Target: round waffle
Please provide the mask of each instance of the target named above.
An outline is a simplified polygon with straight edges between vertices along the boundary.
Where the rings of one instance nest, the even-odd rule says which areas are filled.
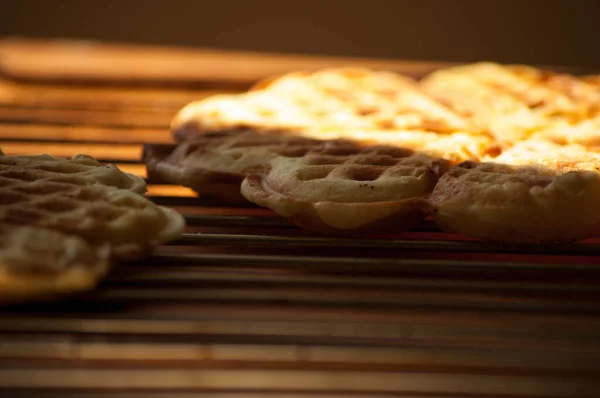
[[[65,181],[71,184],[86,185],[101,184],[129,190],[142,194],[146,192],[146,183],[142,178],[128,173],[124,173],[112,164],[103,164],[88,155],[79,154],[67,159],[54,157],[50,155],[10,156],[5,155],[0,152],[0,178],[12,178],[17,180],[58,182]]]
[[[64,234],[56,231],[34,227],[4,226],[0,228],[0,303],[30,300],[51,296],[87,290],[93,288],[109,269],[109,255],[108,246],[94,247],[80,237]]]
[[[569,125],[587,119],[598,111],[600,93],[592,86],[584,81],[573,76],[544,73],[535,68],[523,66],[507,66],[489,63],[474,64],[443,69],[430,74],[420,82],[420,86],[426,93],[467,119],[481,129],[492,133],[500,144],[507,146],[528,138],[537,131],[549,128],[556,123]]]
[[[550,126],[537,132],[533,136],[535,139],[548,141],[562,145],[572,145],[572,144],[584,146],[590,150],[598,151],[600,148],[600,115],[595,115],[597,116],[572,124],[565,122],[557,122]]]
[[[200,196],[216,198],[230,204],[243,204],[249,202],[240,194],[240,185],[246,175],[246,171],[254,167],[268,164],[271,159],[279,155],[290,156],[302,156],[321,141],[317,140],[274,133],[257,134],[251,131],[230,130],[203,135],[176,145],[161,146],[149,145],[145,147],[144,159],[148,169],[148,178],[154,181],[163,181],[188,187],[194,190]]]
[[[145,252],[147,248],[172,238],[183,228],[183,218],[172,210],[157,206],[139,194],[146,190],[145,181],[139,177],[124,173],[113,165],[103,165],[91,157],[80,154],[69,159],[56,158],[49,155],[31,156],[0,156],[0,226],[28,226],[52,229],[81,236],[94,246],[109,244],[115,258],[133,258]]]
[[[394,145],[420,150],[427,150],[426,154],[453,160],[478,159],[496,148],[492,137],[475,129],[471,122],[422,93],[412,80],[397,74],[359,69],[327,69],[322,71],[291,73],[259,83],[252,91],[242,94],[217,96],[188,104],[174,118],[171,125],[175,138],[180,141],[209,132],[239,128],[253,130],[259,133],[275,130],[289,134],[325,140],[338,139],[366,140],[375,144]],[[424,149],[422,143],[427,143],[428,147]]]
[[[184,224],[182,217],[173,210],[157,206],[145,198],[131,191],[102,185],[81,185],[69,182],[64,178],[59,181],[37,180],[22,180],[23,175],[12,175],[8,177],[0,174],[0,226],[30,226],[51,229],[79,236],[96,247],[109,243],[114,259],[131,259],[140,256],[156,245],[174,238],[181,232]]]
[[[562,169],[544,166],[538,161],[515,161],[531,163],[527,166],[517,166],[495,163],[483,163],[465,162],[450,169],[439,181],[429,199],[434,220],[444,230],[479,238],[505,242],[533,244],[540,244],[580,240],[600,234],[600,212],[598,206],[600,199],[600,174],[594,171],[584,170],[594,163],[572,164]]]
[[[600,164],[600,153],[589,149],[583,146],[574,144],[568,145],[560,145],[549,141],[532,139],[520,142],[502,152],[502,154],[496,157],[485,159],[488,161],[516,166],[533,165],[541,166],[559,173],[563,173],[569,171],[584,170],[597,171]]]
[[[448,165],[445,161],[414,155],[411,151],[399,148],[382,146],[363,147],[351,142],[332,141],[300,157],[277,157],[272,160],[269,167],[250,173],[242,183],[241,192],[248,200],[271,209],[306,229],[327,233],[353,233],[359,231],[382,231],[390,227],[396,232],[408,229],[418,223],[426,215],[421,209],[421,199],[431,192],[439,176]]]
[[[157,245],[177,237],[184,227],[184,218],[173,210],[157,206],[141,195],[146,189],[145,181],[138,177],[124,173],[112,165],[103,165],[89,156],[79,155],[69,159],[61,159],[46,155],[30,156],[0,156],[0,298],[15,299],[26,299],[48,294],[82,290],[92,287],[105,273],[110,261],[136,259]]]
[[[356,129],[381,130],[416,129],[444,133],[456,131],[467,131],[472,128],[465,119],[422,94],[413,79],[396,73],[370,70],[362,68],[336,68],[319,70],[314,72],[296,72],[265,80],[254,86],[254,90],[259,89],[274,95],[292,98],[296,106],[315,111],[310,114],[312,120],[320,121],[319,125],[350,129],[352,126]],[[340,110],[344,112],[341,118]]]

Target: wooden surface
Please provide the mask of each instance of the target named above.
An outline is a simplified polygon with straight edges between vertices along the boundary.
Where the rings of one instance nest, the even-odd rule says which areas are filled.
[[[410,232],[381,240],[339,240],[306,235],[266,209],[225,207],[201,202],[183,187],[151,185],[149,196],[158,203],[173,207],[185,215],[189,226],[179,240],[161,248],[146,260],[118,267],[96,291],[61,302],[0,309],[0,396],[81,397],[309,397],[502,398],[599,397],[600,393],[600,244],[593,242],[537,252],[530,249],[502,248],[439,231],[429,221]],[[44,153],[65,156],[85,152],[142,176],[146,173],[139,161],[144,142],[169,142],[168,119],[188,100],[220,92],[218,81],[224,81],[223,90],[271,72],[306,65],[327,66],[322,60],[295,61],[284,57],[237,55],[235,70],[224,66],[209,54],[175,50],[128,50],[126,62],[101,46],[99,53],[79,44],[24,45],[2,44],[0,92],[0,145],[7,154]],[[211,91],[179,86],[183,80],[207,81]],[[135,68],[131,65],[167,65],[166,70]],[[189,66],[202,64],[207,59],[203,71]],[[412,62],[405,71],[416,72]],[[169,62],[164,54],[177,54]]]

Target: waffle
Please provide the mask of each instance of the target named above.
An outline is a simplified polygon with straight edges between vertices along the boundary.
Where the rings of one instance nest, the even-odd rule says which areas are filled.
[[[157,206],[141,195],[146,189],[145,181],[139,177],[123,173],[113,165],[103,165],[89,156],[78,155],[68,159],[61,159],[46,155],[30,156],[0,156],[0,299],[19,300],[50,294],[82,290],[92,287],[105,273],[113,261],[137,259],[157,245],[177,237],[184,227],[183,218],[173,210]]]
[[[181,232],[184,223],[182,217],[172,210],[157,206],[145,198],[131,191],[102,185],[81,185],[69,182],[64,178],[58,181],[20,179],[22,175],[0,176],[0,226],[30,226],[50,229],[79,236],[95,246],[110,245],[113,257],[118,260],[133,259],[145,253],[151,248],[175,237]]]
[[[592,151],[600,151],[600,114],[588,119],[573,124],[565,122],[558,122],[533,134],[533,139],[549,141],[561,145],[581,145]]]
[[[0,181],[7,181],[6,178],[27,181],[66,182],[70,184],[85,185],[101,184],[129,190],[141,194],[146,193],[146,183],[142,178],[128,173],[124,173],[112,164],[104,165],[92,157],[80,154],[67,159],[54,157],[48,154],[27,156],[8,156],[0,153]]]
[[[87,290],[93,288],[109,269],[108,250],[107,246],[95,248],[80,237],[66,235],[57,231],[34,227],[4,226],[0,228],[0,303],[31,300]]]
[[[284,96],[292,95],[296,103],[302,106],[312,106],[316,112],[313,118],[336,116],[329,114],[327,104],[338,104],[330,110],[338,112],[339,108],[348,112],[348,120],[354,120],[358,129],[382,130],[389,129],[424,129],[429,131],[446,132],[467,130],[471,127],[466,120],[420,93],[413,79],[395,73],[346,68],[348,69],[326,69],[313,72],[295,72],[261,82],[254,87]],[[334,119],[330,123],[338,127],[349,127],[347,121]],[[324,108],[319,106],[325,104]]]
[[[209,133],[181,143],[177,145],[145,145],[144,160],[146,162],[149,181],[164,182],[186,186],[194,190],[199,196],[215,198],[230,204],[248,204],[247,200],[240,194],[240,185],[250,168],[268,164],[271,159],[279,155],[292,156],[302,156],[321,141],[312,139],[272,133],[258,134],[252,131],[231,130],[214,133]]]
[[[261,206],[270,208],[305,229],[321,233],[350,234],[366,232],[382,232],[390,229],[396,232],[408,229],[422,220],[425,215],[420,206],[423,197],[431,192],[439,176],[447,167],[447,162],[414,154],[408,150],[395,147],[379,146],[362,147],[352,142],[332,141],[310,151],[305,156],[295,157],[280,156],[273,159],[268,167],[251,172],[242,183],[241,192],[249,200]]]
[[[160,208],[138,194],[146,191],[145,181],[139,177],[124,173],[113,165],[103,165],[91,157],[84,155],[77,155],[69,159],[56,158],[49,155],[30,156],[0,156],[0,226],[36,226],[79,235],[96,247],[109,243],[116,258],[136,257],[155,244],[171,238],[183,223],[180,216],[168,209]]]
[[[551,169],[559,173],[581,170],[598,171],[600,166],[600,152],[593,151],[584,146],[574,144],[564,145],[560,145],[549,141],[532,139],[520,142],[507,149],[500,156],[486,159],[489,161],[504,164],[518,166],[529,166],[536,165]]]
[[[570,242],[600,235],[600,173],[587,170],[591,163],[571,164],[561,169],[542,166],[543,161],[529,161],[530,165],[518,166],[496,163],[483,163],[465,162],[450,169],[439,181],[429,199],[434,220],[443,230],[495,241],[525,244],[544,244]]]
[[[582,79],[567,75],[544,73],[534,68],[519,65],[505,66],[492,63],[479,63],[439,70],[429,75],[419,83],[423,91],[469,120],[480,129],[491,132],[502,146],[508,146],[527,138],[537,131],[547,129],[557,123],[569,125],[582,121],[596,114],[600,103],[600,91]]]
[[[242,94],[216,96],[188,104],[176,116],[171,125],[175,138],[179,141],[210,132],[240,128],[253,130],[259,133],[275,130],[322,140],[345,139],[366,140],[374,144],[397,145],[415,150],[423,150],[423,142],[428,144],[426,155],[444,157],[452,160],[477,159],[495,149],[495,143],[487,134],[476,130],[471,122],[420,92],[413,80],[397,74],[359,69],[328,69],[315,72],[291,73],[259,83],[251,91]]]

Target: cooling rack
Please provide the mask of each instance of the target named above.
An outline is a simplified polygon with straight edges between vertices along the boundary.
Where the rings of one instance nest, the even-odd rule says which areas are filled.
[[[0,396],[81,397],[312,397],[385,397],[472,398],[600,396],[600,241],[538,249],[495,245],[440,231],[428,219],[413,230],[384,239],[336,239],[307,234],[267,210],[254,207],[227,207],[198,199],[186,188],[150,183],[148,196],[157,203],[174,208],[184,215],[189,225],[179,239],[157,249],[150,258],[118,267],[96,291],[59,302],[0,308]],[[307,64],[314,68],[351,62],[343,59],[305,58],[95,45],[59,42],[8,41],[0,42],[0,145],[6,154],[47,152],[60,157],[83,152],[145,177],[140,158],[143,144],[170,142],[168,127],[171,116],[189,101],[217,93],[242,91],[252,80]],[[435,68],[435,64],[354,60],[362,65],[375,65],[414,74]],[[178,62],[165,62],[167,55]]]

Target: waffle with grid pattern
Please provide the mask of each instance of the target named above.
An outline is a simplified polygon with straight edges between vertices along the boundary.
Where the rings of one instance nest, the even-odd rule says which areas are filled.
[[[91,289],[104,277],[110,268],[109,251],[108,245],[96,247],[78,236],[65,234],[58,231],[36,227],[5,225],[0,228],[0,303],[8,303],[52,298],[57,295],[62,295]]]
[[[0,177],[7,178],[22,179],[27,181],[42,180],[56,182],[64,181],[80,185],[91,185],[100,184],[129,190],[141,194],[146,193],[146,182],[139,176],[123,172],[112,164],[103,164],[89,155],[77,154],[70,158],[58,158],[48,154],[32,155],[9,156],[0,152]]]
[[[299,157],[278,156],[271,161],[269,166],[252,170],[242,183],[241,192],[249,201],[271,209],[305,229],[320,233],[335,234],[351,234],[369,232],[404,231],[418,224],[426,215],[422,208],[422,201],[433,189],[439,177],[449,167],[446,161],[415,154],[407,149],[385,146],[362,146],[350,141],[329,141]]]
[[[30,296],[55,288],[62,291],[90,286],[104,273],[106,257],[113,261],[134,259],[143,255],[157,245],[174,238],[182,231],[184,224],[183,217],[173,210],[157,206],[140,194],[145,191],[145,182],[140,178],[123,173],[113,165],[103,165],[89,156],[79,155],[67,160],[45,155],[31,156],[0,156],[0,232],[6,237],[14,230],[15,236],[3,240],[0,250],[0,270],[3,285],[0,295],[8,294],[12,288],[6,284],[16,283],[11,287]],[[40,270],[53,265],[49,258],[61,259],[66,264],[61,270],[49,269],[47,274],[55,277],[39,280]],[[52,246],[39,245],[34,247],[25,237],[47,237],[54,242]],[[109,253],[94,259],[93,252]],[[26,286],[27,277],[31,278],[31,285]],[[27,265],[38,262],[36,268]],[[20,272],[14,272],[20,266]]]
[[[521,147],[513,153],[504,154],[505,158],[483,163],[465,162],[452,168],[439,180],[428,201],[435,222],[444,230],[489,240],[522,244],[546,244],[572,242],[600,235],[600,214],[598,202],[600,195],[600,175],[597,171],[600,164],[597,157],[555,159],[543,156],[523,155],[529,149]],[[496,163],[503,160],[507,163]]]
[[[229,204],[248,204],[247,200],[240,194],[240,185],[249,169],[266,164],[273,158],[279,155],[290,156],[302,156],[321,141],[319,140],[272,132],[260,134],[247,130],[235,129],[209,133],[184,141],[177,145],[173,144],[156,145],[158,144],[145,144],[143,158],[147,168],[148,179],[153,182],[165,182],[185,186],[194,190],[199,196],[215,198]]]
[[[501,155],[484,159],[486,161],[516,166],[537,165],[554,170],[557,174],[580,170],[599,171],[600,161],[600,152],[593,150],[586,146],[575,144],[566,144],[562,145],[551,141],[535,139],[529,139],[517,143],[511,147],[503,151]]]
[[[422,79],[419,84],[424,92],[448,107],[471,122],[480,129],[491,132],[502,147],[507,147],[549,129],[555,140],[559,137],[567,141],[569,134],[565,128],[582,122],[597,115],[600,108],[600,89],[589,80],[571,75],[545,72],[535,68],[521,65],[505,65],[483,62],[438,70]]]
[[[562,145],[581,145],[592,151],[600,152],[600,113],[594,116],[575,123],[569,123],[565,121],[559,121],[554,123],[550,126],[534,133],[532,136],[533,139],[546,141]],[[597,91],[600,93],[600,89]]]
[[[395,73],[346,68],[342,69],[327,69],[314,72],[301,72],[285,74],[259,83],[249,92],[233,95],[221,95],[190,103],[178,112],[171,125],[176,140],[180,141],[210,132],[235,128],[248,128],[260,132],[275,130],[317,139],[352,139],[370,142],[374,144],[397,145],[419,151],[434,157],[442,157],[452,160],[478,159],[491,152],[497,151],[497,146],[489,134],[475,129],[467,119],[422,93],[413,80]]]

